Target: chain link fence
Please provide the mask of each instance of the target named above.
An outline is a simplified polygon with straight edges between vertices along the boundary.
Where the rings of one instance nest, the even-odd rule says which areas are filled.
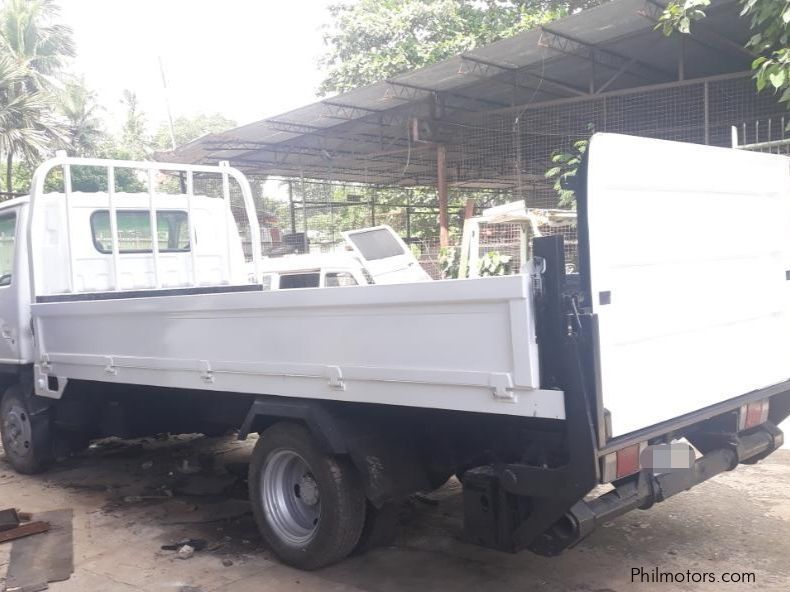
[[[570,151],[576,141],[588,139],[595,130],[721,146],[732,146],[732,125],[742,130],[742,144],[786,138],[785,110],[769,93],[756,94],[752,77],[745,75],[666,84],[647,89],[625,91],[480,113],[459,122],[440,122],[438,132],[447,151],[447,173],[451,244],[460,245],[464,216],[477,214],[488,207],[521,200],[530,208],[557,208],[559,197],[545,174],[552,165],[552,154]],[[330,164],[320,175],[313,170],[312,177],[250,177],[263,234],[263,253],[273,255],[289,251],[328,252],[342,247],[342,231],[383,224],[391,226],[414,250],[431,275],[439,278],[438,207],[435,185],[436,157],[434,145],[409,141],[404,150],[395,150],[376,166],[379,180],[385,170],[390,174],[388,183],[365,183],[366,169],[357,171],[360,182],[345,181],[347,171],[334,171]],[[519,233],[503,227],[481,242],[481,254],[493,250],[518,258]],[[546,228],[546,234],[562,232],[568,244],[566,256],[573,266],[576,260],[575,228]],[[196,190],[221,196],[221,186],[216,181],[196,182]],[[239,191],[232,187],[232,204],[238,222],[244,223]]]

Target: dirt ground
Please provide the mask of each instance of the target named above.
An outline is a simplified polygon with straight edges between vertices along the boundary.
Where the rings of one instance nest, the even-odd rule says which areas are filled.
[[[757,466],[744,466],[645,511],[636,511],[604,526],[577,547],[552,560],[525,552],[509,556],[462,542],[460,486],[455,480],[426,498],[416,498],[404,505],[394,544],[313,573],[298,572],[277,562],[259,538],[245,499],[246,485],[241,475],[253,441],[241,443],[232,438],[179,437],[128,442],[110,441],[95,445],[81,456],[63,461],[43,476],[19,476],[0,458],[0,507],[15,507],[34,512],[67,508],[74,509],[74,573],[69,581],[49,584],[53,592],[142,590],[187,592],[352,591],[391,592],[437,590],[460,592],[531,590],[551,592],[620,592],[630,590],[790,590],[790,450],[781,450]],[[756,584],[680,584],[631,582],[632,568],[649,572],[657,567],[661,572],[711,572],[719,579],[724,572],[754,572]],[[187,560],[160,546],[188,539],[204,539],[206,548]],[[0,544],[0,587],[2,591],[11,544]]]

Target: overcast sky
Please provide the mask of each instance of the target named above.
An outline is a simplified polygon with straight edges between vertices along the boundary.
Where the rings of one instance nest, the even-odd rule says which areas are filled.
[[[316,89],[322,78],[317,62],[323,51],[321,25],[328,21],[327,0],[145,0],[123,1],[91,0],[60,0],[63,21],[73,28],[78,54],[72,69],[85,75],[87,84],[98,92],[100,101],[108,110],[107,116],[111,129],[119,127],[122,110],[119,98],[124,87],[136,91],[152,130],[166,118],[165,100],[157,58],[161,55],[166,71],[173,115],[219,112],[243,124],[286,111],[314,101]]]

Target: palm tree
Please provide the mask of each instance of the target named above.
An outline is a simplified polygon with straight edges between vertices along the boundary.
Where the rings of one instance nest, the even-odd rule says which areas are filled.
[[[51,0],[5,0],[0,11],[0,48],[9,53],[18,64],[28,70],[27,86],[32,90],[52,90],[52,76],[62,69],[67,59],[75,55],[75,49],[70,28],[57,22],[60,15],[60,8]]]
[[[103,130],[101,121],[97,115],[101,108],[96,101],[96,93],[88,89],[85,85],[84,80],[75,78],[66,82],[63,91],[60,96],[60,110],[65,120],[65,132],[70,146],[77,155],[85,156],[96,154],[105,135]]]
[[[30,92],[25,90],[27,70],[5,56],[0,56],[0,154],[5,155],[6,164],[5,187],[8,192],[13,190],[12,180],[13,158],[15,154],[20,154],[29,160],[35,158],[46,150],[50,137],[47,126],[50,121],[49,108],[49,101],[40,91]]]
[[[61,127],[52,114],[53,75],[63,66],[66,59],[75,54],[70,29],[56,22],[60,9],[50,0],[4,0],[0,12],[0,54],[2,61],[0,104],[0,153],[5,157],[6,169],[6,189],[11,191],[13,162],[16,155],[21,155],[29,161],[45,153],[50,146],[62,143],[63,136]]]

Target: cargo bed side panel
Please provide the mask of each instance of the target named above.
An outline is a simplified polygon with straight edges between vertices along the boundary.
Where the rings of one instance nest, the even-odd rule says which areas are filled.
[[[588,215],[592,306],[600,321],[600,377],[603,406],[612,413],[612,435],[616,437],[790,378],[790,325],[788,315],[790,280],[790,161],[787,157],[601,133],[591,142],[588,175]]]
[[[557,419],[564,419],[564,400],[562,391],[540,389],[537,350],[532,318],[531,286],[526,276],[505,277],[389,285],[261,291],[237,290],[213,294],[163,295],[168,290],[124,294],[125,298],[97,299],[90,295],[66,295],[32,305],[43,359],[46,355],[48,374],[64,378],[207,390],[422,407]]]

